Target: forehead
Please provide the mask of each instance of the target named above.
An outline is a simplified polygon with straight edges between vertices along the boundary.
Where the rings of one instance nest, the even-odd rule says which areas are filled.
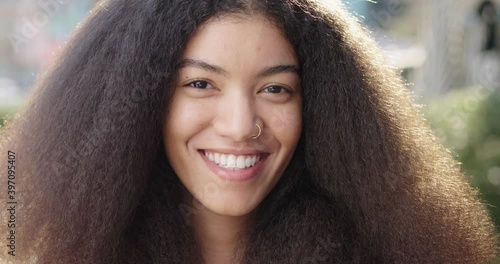
[[[246,63],[251,64],[272,64],[279,63],[298,64],[295,52],[292,45],[284,36],[281,30],[277,27],[267,18],[263,15],[259,14],[255,15],[235,15],[229,14],[210,19],[198,28],[188,42],[184,54],[184,58],[189,58],[216,61],[220,64],[225,64],[229,66]]]

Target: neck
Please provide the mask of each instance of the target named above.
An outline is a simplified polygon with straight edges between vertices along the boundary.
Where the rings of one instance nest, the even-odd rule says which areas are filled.
[[[241,216],[232,216],[217,214],[200,205],[192,215],[192,224],[196,239],[206,264],[217,263],[230,263],[235,252],[236,245],[251,223],[253,219],[253,214],[251,213]]]

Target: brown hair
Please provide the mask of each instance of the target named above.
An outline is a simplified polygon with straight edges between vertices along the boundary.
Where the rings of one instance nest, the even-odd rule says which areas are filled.
[[[338,1],[286,0],[249,1],[241,0],[148,0],[140,1],[110,0],[96,7],[68,44],[56,63],[38,82],[19,116],[7,124],[3,132],[1,151],[13,150],[17,156],[16,198],[18,202],[17,219],[17,260],[37,260],[42,263],[203,263],[188,223],[191,205],[183,205],[181,197],[182,186],[169,164],[163,149],[161,130],[173,90],[172,83],[186,42],[197,27],[211,17],[228,13],[264,13],[273,20],[294,46],[300,62],[303,97],[303,132],[291,162],[279,182],[258,208],[257,221],[248,231],[248,238],[240,243],[238,259],[245,263],[483,263],[496,257],[498,241],[491,220],[477,197],[477,190],[469,186],[457,163],[435,138],[395,70],[387,66],[375,44]],[[0,173],[5,184],[8,172],[3,169]]]

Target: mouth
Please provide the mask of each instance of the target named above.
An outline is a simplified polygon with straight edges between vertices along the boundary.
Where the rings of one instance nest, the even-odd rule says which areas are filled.
[[[226,169],[239,170],[252,167],[260,161],[267,153],[260,153],[243,155],[239,155],[223,153],[205,150],[200,150],[201,153],[211,161],[221,167]]]
[[[256,153],[239,155],[200,149],[198,151],[210,170],[223,179],[231,181],[245,181],[258,176],[264,165],[270,153]]]

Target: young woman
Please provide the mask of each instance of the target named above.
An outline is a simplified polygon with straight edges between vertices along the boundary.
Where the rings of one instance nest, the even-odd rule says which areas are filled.
[[[483,263],[493,260],[497,252],[497,236],[485,209],[448,152],[438,143],[415,106],[396,71],[388,67],[367,35],[339,2],[302,0],[146,1],[112,0],[98,5],[69,43],[56,64],[39,80],[23,110],[3,131],[2,150],[16,166],[9,172],[2,170],[2,184],[15,173],[16,226],[15,257],[2,250],[4,260],[19,263],[378,263]]]

